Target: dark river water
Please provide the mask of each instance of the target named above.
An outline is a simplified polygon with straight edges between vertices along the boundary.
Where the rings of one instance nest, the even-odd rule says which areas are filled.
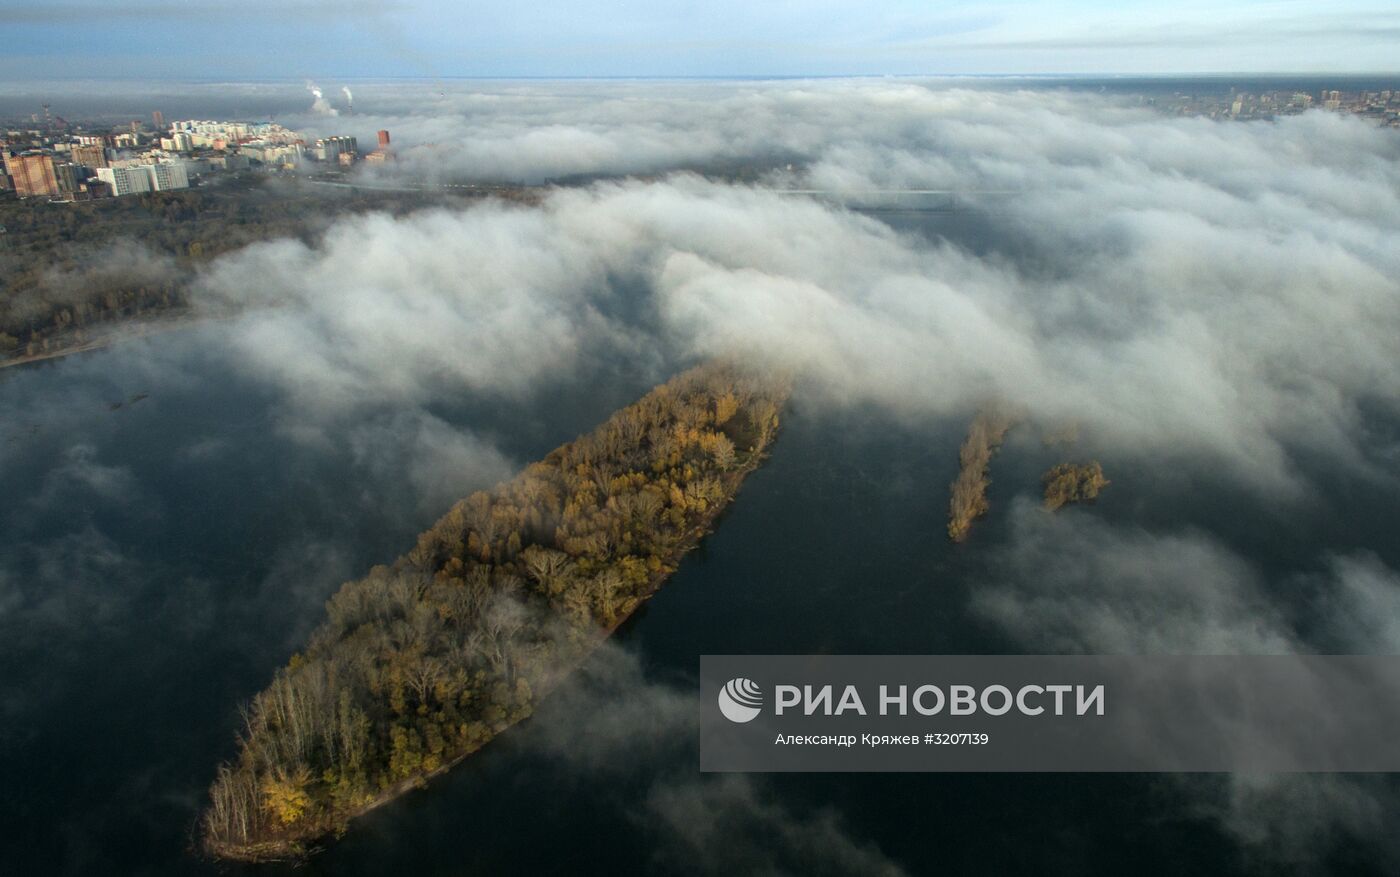
[[[951,546],[944,534],[947,493],[967,419],[905,421],[873,409],[829,408],[799,387],[768,465],[751,477],[714,532],[600,657],[535,715],[441,780],[365,817],[300,870],[312,874],[691,873],[751,849],[770,850],[772,871],[812,873],[790,823],[839,827],[856,849],[886,857],[912,874],[1244,874],[1261,869],[1179,779],[1131,775],[772,775],[740,779],[699,775],[693,731],[666,723],[665,703],[692,704],[701,653],[1000,653],[1021,647],[967,606],[1008,534],[1005,511],[1018,495],[1033,496],[1054,453],[1033,440],[1011,443],[993,465],[992,513],[965,546]],[[288,867],[215,867],[190,852],[195,820],[216,763],[232,754],[239,704],[264,685],[323,615],[322,602],[342,581],[401,554],[444,507],[426,507],[393,473],[367,464],[341,441],[307,442],[279,429],[279,398],[229,365],[217,324],[132,342],[115,349],[3,374],[0,391],[0,874],[283,873]],[[1249,494],[1199,473],[1138,472],[1111,457],[1102,460],[1115,484],[1083,515],[1146,528],[1190,526],[1211,534],[1279,582],[1312,569],[1324,552],[1368,548],[1394,568],[1398,498],[1339,476],[1328,502],[1283,517]],[[520,400],[467,396],[433,410],[444,421],[488,438],[517,465],[538,457],[642,393],[659,375],[593,362]],[[1385,873],[1367,838],[1330,845],[1318,867],[1332,873]],[[688,847],[683,803],[729,815],[718,836]],[[618,714],[639,703],[637,738],[598,747]]]

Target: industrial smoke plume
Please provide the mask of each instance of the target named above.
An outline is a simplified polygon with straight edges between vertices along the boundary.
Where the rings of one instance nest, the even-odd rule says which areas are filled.
[[[337,116],[339,113],[324,97],[322,90],[313,82],[307,80],[306,87],[308,91],[310,91],[314,98],[311,109],[314,113],[331,116]]]

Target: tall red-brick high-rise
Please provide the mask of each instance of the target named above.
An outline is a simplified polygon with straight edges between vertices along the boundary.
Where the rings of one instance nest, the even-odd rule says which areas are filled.
[[[5,165],[13,184],[16,193],[20,198],[59,195],[59,188],[52,157],[51,155],[40,153],[6,156]]]

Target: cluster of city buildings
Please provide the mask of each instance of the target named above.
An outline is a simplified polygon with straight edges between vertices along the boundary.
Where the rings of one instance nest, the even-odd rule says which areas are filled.
[[[1292,90],[1252,93],[1232,89],[1227,93],[1199,95],[1178,94],[1165,101],[1154,99],[1150,101],[1178,114],[1240,120],[1271,119],[1281,116],[1299,114],[1314,108],[1358,116],[1380,126],[1400,128],[1400,90],[1383,90],[1346,92],[1328,89],[1313,93]]]
[[[255,123],[196,120],[177,121],[167,125],[159,111],[152,114],[152,126],[135,121],[128,126],[100,133],[90,132],[49,114],[46,106],[42,122],[37,115],[30,117],[36,127],[6,130],[0,138],[0,192],[11,191],[18,197],[74,201],[187,188],[207,174],[254,168],[292,170],[318,164],[347,168],[359,161],[384,162],[392,158],[389,131],[378,131],[378,148],[361,155],[355,136],[338,136],[318,139],[310,144],[300,135],[274,122]]]

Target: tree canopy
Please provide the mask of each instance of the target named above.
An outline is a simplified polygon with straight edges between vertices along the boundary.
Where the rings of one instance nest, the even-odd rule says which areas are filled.
[[[1102,488],[1112,483],[1105,478],[1101,464],[1096,460],[1084,464],[1062,463],[1053,467],[1043,475],[1044,491],[1044,507],[1051,512],[1067,504],[1095,500]]]

